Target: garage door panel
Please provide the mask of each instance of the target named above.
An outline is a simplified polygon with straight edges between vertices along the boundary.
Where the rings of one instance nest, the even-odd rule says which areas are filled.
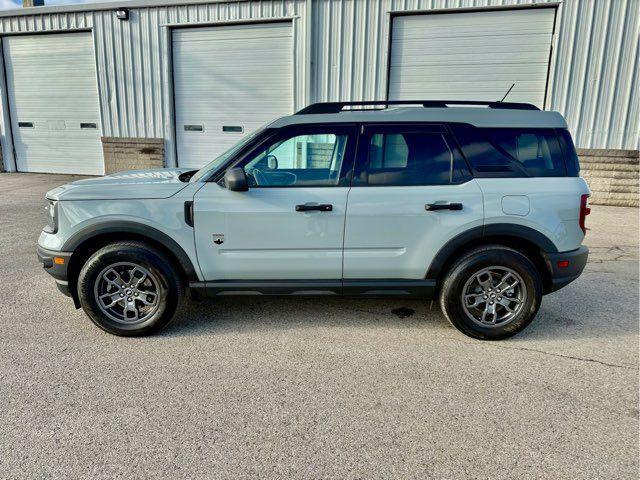
[[[292,82],[293,58],[291,23],[262,24],[196,28],[176,30],[173,37],[175,107],[176,111],[176,134],[179,165],[185,167],[200,167],[228,149],[245,135],[277,117],[291,113],[293,102],[293,87]],[[222,132],[222,126],[242,126],[242,133]],[[203,131],[185,131],[185,125],[195,126]]]
[[[217,62],[216,66],[223,62],[246,62],[245,67],[250,67],[259,65],[264,66],[286,66],[291,62],[290,51],[288,56],[281,54],[274,54],[267,48],[252,48],[248,43],[242,46],[243,50],[249,47],[250,51],[238,52],[235,54],[231,51],[215,52]],[[190,49],[187,47],[186,52],[194,60],[202,59],[208,62],[211,58],[212,53],[211,49]],[[217,47],[233,50],[238,45],[224,46],[217,45]],[[179,55],[186,50],[182,48],[173,50]],[[205,63],[202,68],[211,68],[213,65]],[[235,68],[230,64],[230,68]]]
[[[251,25],[240,25],[227,27],[197,28],[176,30],[173,35],[173,39],[174,43],[188,42],[189,43],[201,41],[202,42],[211,42],[211,30],[215,28],[215,37],[216,41],[228,40],[233,39],[244,41],[255,39],[260,41],[264,39],[275,38],[291,38],[291,27],[290,23],[279,22]]]
[[[409,99],[440,99],[455,100],[469,100],[468,86],[455,88],[455,87],[447,88],[447,92],[443,94],[441,89],[434,88],[429,91],[419,85],[409,85],[399,91],[402,98]],[[497,81],[493,85],[487,86],[480,85],[474,88],[474,97],[470,100],[495,101],[501,99],[513,83],[506,81]],[[532,99],[542,99],[544,96],[544,90],[536,89],[523,89],[516,94],[509,93],[508,101],[515,101],[518,97],[520,102],[531,103]]]
[[[502,64],[523,65],[528,65],[532,63],[536,63],[544,66],[548,64],[548,53],[546,60],[537,56],[530,54],[523,54],[518,52],[508,53],[491,52],[481,53],[462,52],[458,54],[455,52],[450,52],[445,55],[440,55],[436,54],[429,58],[415,63],[410,67],[431,66],[440,66],[445,67],[459,65],[485,65],[489,62],[498,65]],[[399,62],[392,62],[391,67],[402,68],[406,65],[402,60]],[[407,59],[411,62],[411,57]]]
[[[429,40],[429,50],[435,53],[441,49],[443,55],[455,53],[473,52],[502,53],[522,53],[529,56],[534,55],[540,55],[549,45],[549,38],[546,36],[527,36],[520,39],[529,49],[523,52],[521,43],[514,43],[513,37],[502,37],[490,42],[490,45],[478,47],[479,38],[477,37],[442,39],[435,39]],[[392,48],[398,49],[397,53],[401,56],[421,54],[424,53],[423,46],[417,43],[408,45],[403,44],[401,40],[397,40],[392,43]]]
[[[496,68],[496,71],[492,71],[484,73],[477,73],[475,77],[477,82],[495,81],[496,76],[506,75],[520,86],[523,86],[528,83],[533,83],[538,84],[545,81],[546,77],[544,73],[535,72],[531,74],[511,74],[508,70],[502,71]],[[423,83],[426,82],[446,82],[453,83],[457,81],[452,79],[457,73],[446,74],[435,72],[426,75],[422,73],[420,69],[413,69],[400,73],[397,78],[403,82]],[[464,83],[468,83],[464,80],[460,81]]]
[[[495,100],[502,97],[508,88],[515,82],[516,86],[509,96],[509,100],[528,102],[543,107],[554,20],[554,8],[450,13],[445,14],[401,16],[394,18],[391,50],[389,95],[390,99],[422,98],[472,100]]]
[[[532,27],[530,23],[511,23],[507,25],[500,25],[499,33],[496,33],[496,26],[491,24],[485,25],[480,25],[458,26],[453,24],[444,26],[430,25],[414,29],[394,29],[394,34],[404,37],[410,37],[420,41],[422,39],[427,40],[432,39],[444,41],[450,40],[461,39],[477,38],[481,37],[491,41],[507,35],[511,37],[524,37],[546,35],[553,26],[553,22],[538,24]],[[453,13],[448,15],[463,15],[463,13]]]
[[[476,32],[483,34],[495,35],[498,28],[501,33],[532,31],[546,31],[553,26],[554,18],[548,14],[553,12],[553,8],[540,8],[538,9],[507,9],[499,10],[423,15],[419,22],[407,22],[394,25],[394,32],[409,32],[417,36],[424,35],[430,35],[437,31],[439,36],[454,36],[471,32]]]
[[[79,33],[7,37],[3,39],[3,45],[16,163],[19,171],[53,173],[74,173],[92,175],[104,173],[104,167],[99,120],[99,105],[91,33]],[[96,128],[81,128],[81,123],[94,124]]]

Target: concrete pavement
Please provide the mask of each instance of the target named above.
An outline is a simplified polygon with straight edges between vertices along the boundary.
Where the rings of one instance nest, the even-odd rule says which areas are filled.
[[[592,248],[591,260],[579,281],[545,298],[536,321],[521,335],[503,342],[476,342],[451,328],[434,303],[399,299],[385,300],[226,298],[214,302],[186,303],[175,322],[158,337],[120,339],[100,331],[58,291],[36,261],[35,246],[43,222],[42,199],[46,191],[69,180],[61,175],[0,174],[0,281],[0,477],[5,478],[465,478],[638,478],[638,209],[594,206],[586,243]]]

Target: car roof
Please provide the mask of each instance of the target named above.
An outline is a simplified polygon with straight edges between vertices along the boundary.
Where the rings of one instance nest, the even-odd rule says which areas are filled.
[[[507,128],[567,128],[566,121],[560,113],[553,111],[527,110],[502,108],[498,109],[483,107],[459,107],[427,108],[419,107],[398,107],[379,109],[344,110],[336,113],[324,113],[296,114],[279,118],[267,126],[271,128],[279,128],[292,125],[300,125],[324,123],[392,123],[404,122],[419,123],[465,123],[480,127]]]

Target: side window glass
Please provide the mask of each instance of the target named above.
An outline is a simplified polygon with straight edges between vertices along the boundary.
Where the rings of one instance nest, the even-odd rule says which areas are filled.
[[[580,171],[579,158],[574,143],[568,130],[564,129],[557,131],[562,147],[565,159],[565,163],[567,171],[567,175],[572,176],[578,176]]]
[[[507,153],[500,150],[492,143],[484,132],[474,126],[462,124],[451,124],[452,128],[465,157],[476,174],[483,177],[524,177],[528,176],[527,172],[519,165],[510,158]]]
[[[371,135],[369,142],[368,160],[364,176],[368,185],[382,186],[443,185],[451,183],[454,172],[454,154],[444,135],[437,133],[413,132],[384,134],[380,133]]]
[[[543,176],[563,176],[565,172],[563,159],[555,131],[548,129],[506,129],[497,128],[493,129],[485,129],[494,144],[505,151],[511,158],[516,160],[527,171],[530,176],[538,177]]]
[[[409,151],[407,144],[403,135],[399,134],[390,134],[386,135],[380,134],[374,134],[371,139],[369,149],[369,164],[371,169],[394,168],[406,168]]]
[[[280,140],[272,144],[248,161],[244,167],[251,187],[319,186],[337,186],[340,179],[340,174],[346,150],[348,136],[329,133],[298,135]]]
[[[562,151],[556,133],[553,129],[479,128],[470,125],[452,124],[455,135],[467,160],[477,176],[496,178],[540,177],[561,176],[566,175]]]

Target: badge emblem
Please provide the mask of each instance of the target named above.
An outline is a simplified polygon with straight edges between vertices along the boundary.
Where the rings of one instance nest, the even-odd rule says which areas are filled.
[[[213,243],[217,245],[222,245],[220,244],[224,243],[224,234],[213,234]]]

